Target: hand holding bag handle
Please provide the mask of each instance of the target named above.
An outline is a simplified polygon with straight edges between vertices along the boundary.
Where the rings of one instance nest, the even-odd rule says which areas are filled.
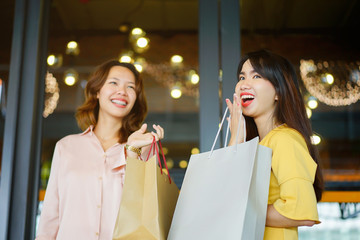
[[[208,158],[210,158],[212,154],[217,140],[225,119],[228,111],[228,107],[227,106],[223,116],[218,130],[213,144],[209,155]],[[244,116],[243,117],[242,112],[240,112],[241,116],[242,120],[243,118],[244,130],[244,137],[243,141],[246,142],[246,124]],[[228,122],[227,128],[225,140],[225,148],[227,145],[227,141],[229,133],[230,125]],[[237,130],[236,139],[236,144],[238,141],[238,137],[240,133],[240,127],[241,121],[239,121]],[[235,151],[237,151],[237,143],[236,146]],[[229,118],[229,122],[231,119],[231,115]]]
[[[155,137],[153,137],[153,140],[151,145],[150,148],[146,161],[148,161],[150,156],[151,150],[153,150],[153,154],[157,153],[156,154],[158,161],[161,173],[162,175],[163,173],[163,172],[161,160],[159,153],[159,150],[155,140]],[[158,142],[159,142],[160,150],[162,154],[164,165],[166,169],[168,174],[167,173],[169,180],[170,185],[171,183],[171,177],[168,168],[165,156],[162,147],[160,139]]]

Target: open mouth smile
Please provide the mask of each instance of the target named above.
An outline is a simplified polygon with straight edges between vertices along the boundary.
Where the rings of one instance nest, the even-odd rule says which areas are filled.
[[[111,99],[111,102],[117,106],[118,107],[122,107],[122,108],[127,106],[128,103],[126,103],[128,102],[122,99]]]
[[[245,107],[249,106],[253,101],[255,97],[253,96],[255,95],[245,92],[244,92],[240,94],[241,102],[242,106]]]

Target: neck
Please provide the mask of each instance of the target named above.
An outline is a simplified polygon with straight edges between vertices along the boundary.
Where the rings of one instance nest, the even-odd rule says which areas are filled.
[[[277,122],[276,122],[274,117],[266,116],[262,117],[259,117],[255,119],[254,119],[259,135],[260,141],[273,129],[278,126]]]
[[[102,118],[99,114],[98,121],[95,127],[94,132],[98,138],[102,141],[112,140],[116,139],[117,141],[119,138],[119,131],[122,125],[121,123],[122,122],[117,119]]]

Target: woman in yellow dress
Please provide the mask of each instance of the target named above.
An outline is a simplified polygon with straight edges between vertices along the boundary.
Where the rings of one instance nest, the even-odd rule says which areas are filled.
[[[259,135],[261,145],[271,148],[273,152],[266,224],[264,239],[269,240],[293,240],[298,239],[298,226],[312,226],[319,223],[317,208],[317,203],[321,198],[323,186],[321,171],[319,167],[317,152],[310,139],[312,132],[310,122],[307,117],[305,107],[295,72],[290,62],[284,58],[268,51],[262,50],[250,53],[243,57],[240,62],[237,75],[239,80],[236,86],[233,101],[226,100],[231,113],[231,132],[236,132],[241,113],[245,116],[247,137],[249,139]],[[229,145],[235,144],[236,134],[232,134]]]

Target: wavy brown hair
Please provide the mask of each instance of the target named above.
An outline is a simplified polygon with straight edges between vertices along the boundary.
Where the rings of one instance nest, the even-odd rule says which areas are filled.
[[[97,67],[88,80],[85,90],[85,101],[77,110],[76,117],[79,127],[83,130],[87,129],[91,125],[96,126],[98,118],[99,108],[99,102],[97,96],[98,93],[104,84],[112,67],[119,66],[129,69],[135,75],[135,84],[136,100],[134,105],[129,114],[123,118],[121,128],[119,131],[119,142],[122,143],[126,142],[131,133],[139,129],[147,114],[147,106],[142,79],[139,72],[136,69],[133,64],[120,62],[116,60],[110,60]]]
[[[323,186],[323,179],[317,149],[311,143],[312,128],[309,120],[307,116],[305,106],[298,82],[296,73],[292,64],[288,60],[281,56],[265,50],[258,51],[249,53],[242,58],[238,67],[237,76],[238,78],[244,63],[249,60],[254,70],[264,78],[271,82],[275,89],[278,99],[274,112],[275,121],[280,124],[285,123],[290,127],[297,130],[304,138],[311,156],[318,166],[316,172],[315,179],[313,185],[317,200],[320,201],[324,187]],[[247,138],[251,139],[259,135],[253,118],[245,116],[247,133]]]

